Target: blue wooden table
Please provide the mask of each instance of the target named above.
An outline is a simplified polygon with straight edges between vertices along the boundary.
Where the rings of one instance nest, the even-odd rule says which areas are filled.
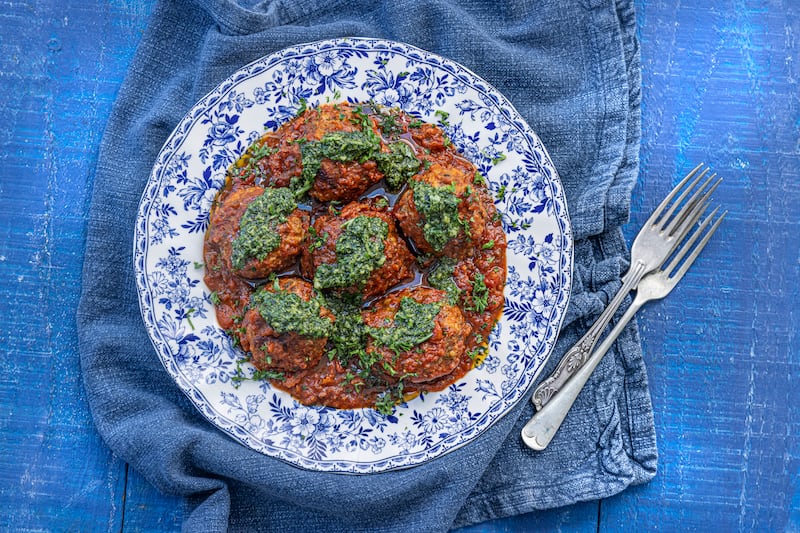
[[[640,314],[640,328],[651,388],[660,457],[655,480],[605,500],[478,525],[469,532],[549,530],[590,531],[684,530],[753,531],[800,531],[800,345],[797,303],[800,297],[800,8],[795,0],[677,2],[665,0],[640,0],[637,4],[643,73],[643,128],[641,177],[633,195],[633,212],[626,234],[631,237],[669,188],[671,178],[704,160],[726,179],[715,197],[730,210],[724,225],[679,287],[664,301],[648,305]],[[4,2],[0,14],[0,302],[0,347],[0,531],[169,531],[179,529],[184,508],[179,500],[159,493],[109,450],[93,428],[81,382],[74,315],[79,295],[86,212],[99,142],[111,106],[151,10],[151,0],[84,1],[42,0],[35,2]]]

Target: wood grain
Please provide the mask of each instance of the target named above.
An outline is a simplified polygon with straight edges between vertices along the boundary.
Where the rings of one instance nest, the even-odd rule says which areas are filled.
[[[72,530],[77,531],[121,531],[125,488],[124,463],[113,456],[94,430],[81,383],[74,318],[79,293],[86,208],[97,147],[110,108],[147,14],[139,4],[110,6],[98,2],[64,8],[60,2],[5,3],[0,10],[0,92],[3,111],[0,194],[0,298],[4,318],[0,330],[3,353],[0,384],[0,531]]]
[[[630,489],[611,499],[479,524],[463,532],[641,530],[800,531],[800,343],[796,302],[800,300],[800,68],[800,7],[792,0],[679,2],[663,0],[637,1],[643,72],[643,132],[640,179],[633,196],[631,221],[624,229],[630,238],[680,175],[701,160],[710,164],[726,179],[715,196],[730,212],[720,231],[672,296],[644,308],[639,321],[654,408],[660,455],[658,476],[649,484]],[[0,531],[179,531],[184,509],[183,501],[160,493],[106,448],[94,429],[81,381],[74,318],[79,292],[85,219],[97,149],[106,119],[152,8],[152,0],[63,2],[44,0],[0,3],[0,103],[5,119],[0,126],[0,303],[2,307],[0,376]]]
[[[629,530],[629,524],[659,524],[665,529],[739,531],[796,531],[800,452],[798,424],[800,353],[797,334],[797,315],[800,202],[798,192],[800,121],[796,34],[799,29],[797,3],[773,1],[753,6],[737,2],[708,2],[704,7],[666,2],[644,2],[639,7],[643,69],[643,121],[642,168],[630,230],[637,229],[677,176],[701,160],[710,164],[725,180],[715,196],[730,212],[720,231],[675,292],[662,302],[644,309],[640,322],[653,399],[660,454],[659,473],[654,482],[603,502],[601,530]]]

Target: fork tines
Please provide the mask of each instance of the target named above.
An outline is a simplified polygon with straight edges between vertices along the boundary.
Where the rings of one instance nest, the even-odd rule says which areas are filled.
[[[717,206],[697,227],[692,229],[686,240],[668,260],[662,268],[666,275],[671,278],[675,277],[679,278],[683,276],[705,246],[720,224],[727,214],[727,210],[717,217],[716,216],[721,206]],[[718,180],[713,187],[715,187],[722,180]],[[702,238],[699,243],[695,242],[702,236]],[[706,202],[706,208],[709,202]],[[688,257],[685,257],[688,252]]]
[[[671,203],[667,211],[656,216],[653,222],[659,224],[667,235],[682,235],[698,221],[710,204],[710,196],[721,182],[721,178],[716,179],[716,172],[705,178],[710,171],[708,167],[700,171],[705,166],[702,162],[692,170],[670,194],[664,202],[670,202],[680,189],[681,193],[675,201]],[[685,190],[683,187],[689,180],[693,181]],[[707,179],[698,186],[703,178]],[[691,196],[687,198],[691,192]]]

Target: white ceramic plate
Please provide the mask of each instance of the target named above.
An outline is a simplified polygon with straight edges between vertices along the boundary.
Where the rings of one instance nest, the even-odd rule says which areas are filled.
[[[307,469],[357,473],[375,472],[417,465],[470,442],[508,411],[521,399],[552,350],[567,305],[571,283],[572,241],[564,194],[556,171],[542,143],[506,99],[482,79],[460,65],[409,45],[382,40],[355,38],[317,42],[285,49],[243,67],[195,105],[172,133],[160,153],[142,197],[136,225],[134,257],[141,313],[158,355],[167,371],[200,411],[219,428],[251,448]],[[477,165],[495,195],[508,240],[504,314],[490,337],[490,354],[483,363],[445,390],[421,396],[397,407],[392,415],[384,416],[371,409],[345,410],[305,406],[265,382],[246,381],[236,388],[231,380],[241,354],[218,325],[203,277],[203,242],[211,201],[224,182],[225,172],[254,139],[294,116],[303,98],[310,106],[330,101],[372,101],[399,108],[428,122],[439,123],[459,150]]]

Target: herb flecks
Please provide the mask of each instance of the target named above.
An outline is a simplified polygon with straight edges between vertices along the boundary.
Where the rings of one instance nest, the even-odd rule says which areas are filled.
[[[392,325],[385,327],[370,327],[366,330],[376,343],[389,349],[398,354],[408,351],[431,338],[435,325],[434,321],[441,308],[441,303],[437,302],[426,304],[416,302],[413,298],[405,297],[401,300]]]
[[[446,127],[450,125],[448,121],[449,117],[449,113],[443,110],[440,109],[435,111],[435,115],[439,118],[439,122],[442,126]]]
[[[473,310],[479,314],[484,312],[488,306],[488,300],[489,292],[484,280],[486,279],[482,273],[476,273],[476,274],[472,281],[472,304],[469,310]]]
[[[461,199],[457,196],[455,186],[451,184],[443,187],[436,187],[425,182],[412,180],[410,185],[413,190],[413,201],[422,218],[422,228],[423,236],[435,251],[440,252],[451,239],[455,238],[464,227],[464,223],[459,216],[458,207]]]
[[[400,141],[389,144],[390,152],[379,152],[374,155],[379,170],[383,173],[390,190],[397,191],[408,179],[419,171],[421,164],[420,160],[416,158],[414,151],[406,142]]]
[[[343,232],[337,239],[335,246],[336,254],[336,263],[322,264],[317,268],[314,279],[314,287],[318,289],[325,289],[344,288],[353,286],[363,287],[372,272],[384,264],[386,260],[384,253],[384,242],[388,234],[388,224],[379,217],[358,216],[344,222],[342,226]]]
[[[240,228],[238,234],[232,243],[232,262],[234,269],[241,270],[250,259],[262,260],[280,245],[281,239],[280,235],[277,231],[277,227],[286,221],[291,212],[297,208],[297,204],[291,192],[285,188],[268,188],[248,205],[240,221]]]
[[[363,370],[368,370],[372,367],[365,349],[367,340],[367,334],[359,306],[349,306],[336,312],[336,321],[329,337],[333,349],[328,352],[329,358],[336,357],[345,368],[352,362],[358,362]]]
[[[442,257],[438,262],[431,270],[428,275],[428,284],[432,287],[446,292],[449,305],[456,305],[461,297],[462,291],[455,282],[454,277],[454,273],[457,262],[454,258],[446,257]]]
[[[236,362],[236,366],[233,374],[231,377],[231,381],[236,389],[245,381],[261,381],[269,379],[281,381],[285,380],[285,374],[282,372],[270,370],[255,370],[248,376],[242,366],[249,361],[246,359],[238,359]]]
[[[309,301],[304,300],[294,293],[279,289],[264,289],[253,294],[251,301],[267,324],[279,334],[294,332],[302,336],[312,338],[323,338],[330,335],[333,325],[330,319],[320,316],[321,307],[319,301],[312,297]]]

